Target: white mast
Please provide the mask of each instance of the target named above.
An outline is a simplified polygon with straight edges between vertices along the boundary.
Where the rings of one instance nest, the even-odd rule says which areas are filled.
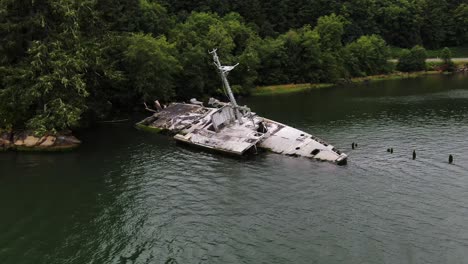
[[[222,66],[219,60],[217,53],[216,54],[217,49],[212,50],[214,51],[208,52],[213,55],[214,64],[218,69],[220,73],[224,86],[229,97],[231,104],[236,108],[238,107],[237,103],[233,94],[227,78],[228,73],[232,70],[237,66],[240,64],[238,63],[233,66]]]
[[[238,63],[232,66],[222,66],[219,60],[219,58],[217,54],[217,49],[214,49],[209,53],[213,55],[214,64],[218,69],[220,73],[221,78],[223,82],[224,87],[228,95],[229,99],[237,117],[238,121],[242,124],[242,120],[241,118],[242,116],[234,96],[227,78],[228,73],[232,70],[237,66],[240,64]]]

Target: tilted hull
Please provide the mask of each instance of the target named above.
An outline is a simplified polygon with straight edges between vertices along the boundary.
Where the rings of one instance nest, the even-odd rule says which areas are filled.
[[[299,157],[304,157],[323,161],[327,161],[342,165],[347,163],[347,155],[342,153],[326,142],[310,134],[275,121],[260,117],[253,113],[249,113],[240,117],[236,115],[229,103],[220,108],[211,108],[193,104],[173,103],[166,108],[137,124],[137,126],[167,132],[174,135],[175,140],[191,145],[235,155],[243,155],[248,152],[255,151],[259,148],[280,154]]]

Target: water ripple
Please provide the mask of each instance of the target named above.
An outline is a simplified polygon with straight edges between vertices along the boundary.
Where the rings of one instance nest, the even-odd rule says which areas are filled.
[[[453,79],[454,89],[447,89],[436,81],[411,80],[403,87],[386,87],[393,82],[360,88],[329,90],[297,96],[281,102],[266,98],[248,103],[260,112],[267,111],[269,116],[325,138],[350,156],[349,165],[341,167],[325,163],[267,153],[246,159],[236,159],[179,146],[165,137],[142,133],[131,128],[120,128],[122,132],[109,135],[108,128],[102,128],[102,137],[85,139],[89,143],[76,152],[63,155],[13,154],[0,154],[0,178],[0,203],[2,210],[0,221],[0,259],[2,263],[309,263],[461,263],[468,259],[468,176],[468,122],[468,90],[463,89],[459,79]],[[448,164],[448,154],[455,155],[455,164]],[[351,142],[358,142],[358,148],[351,150]],[[412,151],[417,150],[417,160],[412,160]],[[418,90],[425,85],[434,91]],[[336,110],[328,113],[319,110],[323,108]],[[387,153],[387,148],[394,148],[394,154]]]

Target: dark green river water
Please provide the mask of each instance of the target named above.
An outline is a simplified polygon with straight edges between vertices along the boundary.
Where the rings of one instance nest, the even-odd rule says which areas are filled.
[[[259,114],[304,130],[327,140],[350,156],[347,167],[267,153],[247,159],[236,159],[179,146],[169,138],[134,130],[130,124],[106,125],[80,135],[84,143],[77,151],[61,154],[0,153],[0,264],[125,263],[468,263],[468,76],[436,76],[417,79],[379,82],[353,87],[333,88],[279,96],[249,98],[241,100]],[[449,154],[454,154],[455,162],[450,166],[447,161]],[[358,149],[351,150],[351,142],[358,142]],[[417,160],[410,159],[414,148],[417,152]],[[394,148],[393,155],[385,151],[390,147]]]

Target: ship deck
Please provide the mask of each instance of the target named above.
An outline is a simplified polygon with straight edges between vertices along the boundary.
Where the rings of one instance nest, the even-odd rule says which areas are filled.
[[[163,110],[140,122],[139,124],[159,130],[168,131],[177,141],[204,148],[235,155],[242,155],[252,149],[263,148],[275,153],[292,156],[311,158],[319,160],[334,162],[340,164],[345,164],[347,157],[328,143],[310,134],[278,122],[260,117],[251,112],[249,116],[244,116],[239,120],[228,117],[234,113],[226,105],[220,108],[211,108],[193,104],[173,103]],[[261,122],[268,131],[258,132]]]

